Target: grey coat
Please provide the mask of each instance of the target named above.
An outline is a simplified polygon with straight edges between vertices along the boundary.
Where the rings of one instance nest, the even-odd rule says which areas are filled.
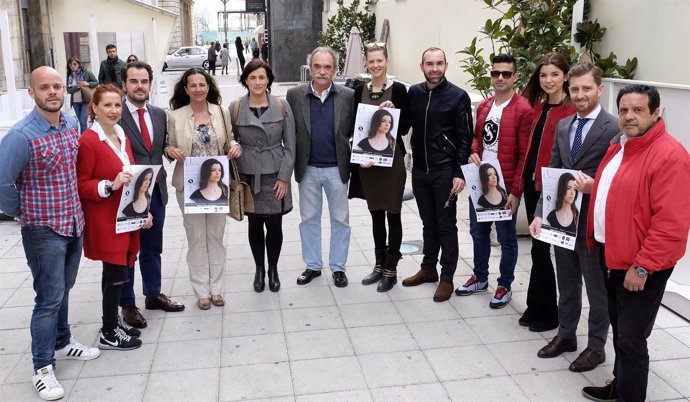
[[[334,126],[336,155],[340,176],[343,183],[347,183],[349,179],[349,169],[351,149],[349,143],[352,133],[354,114],[354,90],[333,83],[336,93],[328,96],[335,96],[334,103],[335,114],[334,119]],[[310,100],[311,92],[310,83],[306,83],[288,90],[286,98],[291,107],[295,117],[296,141],[295,168],[295,178],[298,183],[303,179],[309,159],[311,140]]]
[[[241,174],[254,175],[254,183],[253,193],[260,192],[260,178],[262,174],[273,174],[277,172],[277,178],[289,184],[294,168],[296,143],[294,118],[289,103],[269,95],[269,107],[258,119],[249,108],[247,94],[230,104],[229,109],[231,116],[236,101],[240,102],[238,117],[233,128],[242,147],[242,154],[238,161],[238,168]],[[286,114],[284,119],[276,101],[283,102]]]

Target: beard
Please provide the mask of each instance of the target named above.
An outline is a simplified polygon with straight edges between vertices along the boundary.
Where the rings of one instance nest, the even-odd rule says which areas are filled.
[[[64,97],[60,99],[59,105],[55,106],[50,106],[41,100],[37,98],[34,99],[35,103],[38,108],[47,112],[53,113],[58,112],[60,111],[64,103]]]
[[[439,75],[441,76],[432,77],[425,73],[424,76],[426,81],[432,84],[438,84],[443,81],[444,77],[445,79],[445,74]]]

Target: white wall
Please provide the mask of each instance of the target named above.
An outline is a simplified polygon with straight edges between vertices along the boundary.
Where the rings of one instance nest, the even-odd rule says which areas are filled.
[[[690,54],[687,41],[690,37],[690,25],[686,19],[690,14],[690,1],[686,0],[592,0],[591,19],[598,18],[600,23],[608,29],[598,49],[600,54],[607,55],[611,50],[622,60],[634,57],[638,58],[638,70],[635,79],[640,80],[690,85],[690,75],[687,70],[690,63]]]

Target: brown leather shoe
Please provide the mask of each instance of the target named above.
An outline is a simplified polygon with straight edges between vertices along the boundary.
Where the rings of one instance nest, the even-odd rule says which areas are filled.
[[[573,372],[583,372],[590,371],[594,369],[600,364],[604,363],[606,358],[605,351],[603,350],[597,350],[587,347],[577,358],[577,359],[573,361],[569,367],[569,370]]]
[[[437,302],[441,302],[449,300],[453,292],[454,286],[452,282],[440,281],[436,291],[433,297],[433,301]]]
[[[424,283],[436,283],[439,279],[438,274],[435,269],[420,269],[416,274],[403,280],[402,285],[407,287],[412,286],[417,286]]]
[[[146,296],[145,301],[145,308],[148,310],[152,310],[159,309],[168,312],[177,312],[182,311],[186,308],[183,304],[174,301],[164,294],[162,293],[155,297],[153,296]]]
[[[122,315],[125,322],[133,327],[138,328],[147,328],[147,323],[140,311],[139,308],[134,305],[132,306],[122,308]]]
[[[564,339],[556,335],[547,345],[538,351],[537,356],[541,358],[551,358],[556,357],[560,355],[564,352],[572,352],[577,350],[577,339]]]

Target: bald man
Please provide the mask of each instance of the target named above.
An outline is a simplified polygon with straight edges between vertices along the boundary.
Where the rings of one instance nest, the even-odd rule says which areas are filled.
[[[4,165],[0,172],[0,211],[21,221],[21,234],[28,265],[31,271],[36,298],[30,326],[34,375],[32,382],[40,397],[46,400],[55,400],[64,396],[64,391],[54,375],[55,357],[82,360],[96,359],[100,354],[99,349],[85,346],[71,336],[68,320],[69,291],[75,283],[81,255],[84,220],[77,188],[76,162],[79,133],[76,120],[61,111],[63,105],[65,88],[57,71],[49,67],[40,67],[32,72],[28,92],[35,102],[35,108],[24,118],[14,125],[0,143],[0,158]]]

